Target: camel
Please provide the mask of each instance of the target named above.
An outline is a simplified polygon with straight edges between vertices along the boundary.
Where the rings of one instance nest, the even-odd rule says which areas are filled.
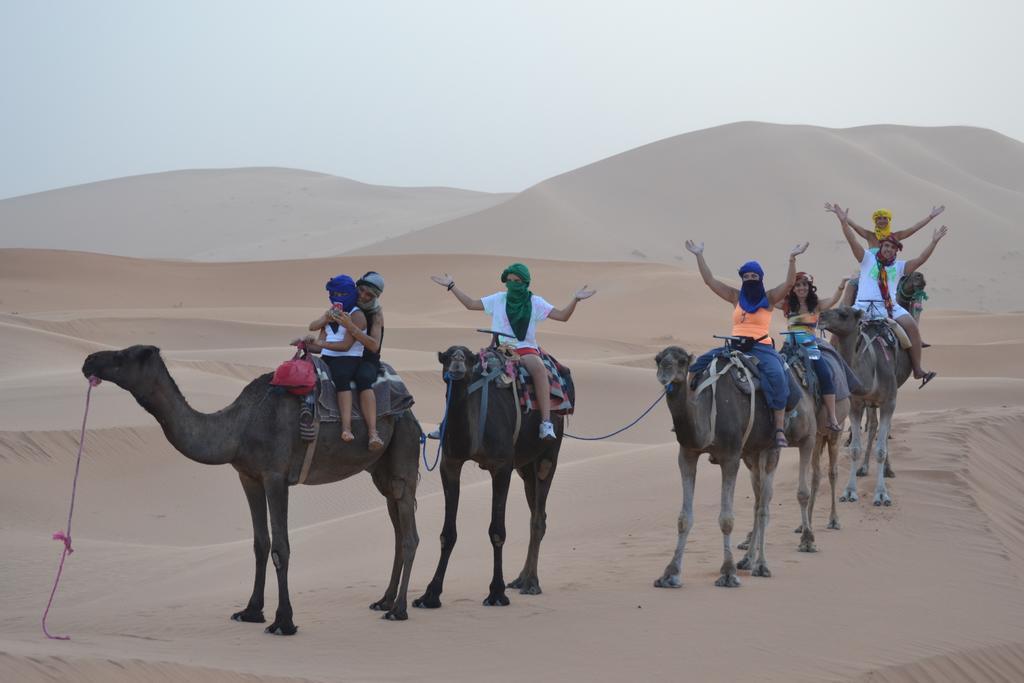
[[[189,406],[169,372],[156,346],[133,346],[121,350],[96,352],[85,358],[83,374],[112,382],[132,394],[140,405],[157,419],[170,443],[187,458],[206,465],[229,464],[237,470],[251,513],[254,537],[255,569],[254,589],[246,607],[230,617],[236,621],[262,623],[267,559],[273,558],[278,584],[278,605],[274,621],[265,631],[277,635],[293,635],[296,631],[288,588],[289,547],[287,519],[289,476],[303,460],[307,445],[300,440],[297,428],[301,399],[271,386],[269,373],[254,379],[228,407],[211,414],[200,413]],[[415,493],[418,475],[420,426],[410,410],[395,417],[381,418],[378,428],[386,447],[373,453],[368,450],[364,423],[360,420],[354,443],[342,443],[339,423],[323,423],[319,430],[317,450],[305,483],[325,485],[367,470],[385,498],[395,533],[395,555],[390,582],[382,598],[369,608],[384,612],[383,619],[407,620],[407,588],[418,542],[415,520]],[[272,540],[267,524],[268,505]]]
[[[923,306],[923,301],[927,300],[926,287],[926,280],[922,271],[916,270],[900,279],[896,291],[896,302],[913,316],[915,320],[919,322]]]
[[[824,404],[818,401],[816,407],[817,434],[811,460],[812,473],[809,498],[807,506],[807,520],[812,536],[811,543],[800,549],[813,552],[816,548],[813,541],[813,512],[821,478],[821,455],[828,448],[829,465],[828,476],[831,494],[831,507],[827,529],[837,530],[841,529],[836,504],[837,499],[838,465],[841,433],[828,429],[828,414]],[[836,420],[841,426],[846,422],[850,409],[850,398],[836,401]],[[804,534],[804,523],[795,529],[795,533]],[[800,475],[802,487],[806,477],[802,466]],[[843,372],[843,368],[832,367],[835,373]]]
[[[697,461],[701,453],[710,452],[710,462],[718,464],[722,471],[721,507],[719,525],[723,535],[724,560],[715,586],[732,587],[741,585],[736,576],[736,569],[750,569],[752,576],[771,577],[765,555],[765,538],[773,490],[773,480],[779,457],[779,449],[774,446],[772,414],[766,403],[756,394],[753,419],[748,437],[743,441],[750,414],[750,399],[727,375],[712,388],[699,393],[691,388],[687,379],[689,366],[696,359],[679,346],[669,346],[655,357],[658,381],[666,387],[668,404],[679,446],[678,463],[682,478],[683,502],[678,521],[678,539],[674,554],[663,573],[653,584],[658,587],[680,588],[685,546],[693,521],[693,496]],[[787,442],[800,448],[801,480],[798,492],[803,526],[800,549],[806,551],[814,550],[814,539],[808,514],[810,496],[805,474],[818,433],[812,400],[805,391],[786,428]],[[741,459],[749,469],[755,498],[754,522],[745,557],[737,565],[732,561],[731,538],[734,523],[733,502],[736,477]],[[717,408],[712,411],[713,399]]]
[[[851,367],[867,390],[863,396],[852,396],[850,416],[851,430],[850,450],[852,463],[849,481],[839,501],[857,501],[856,477],[868,475],[870,446],[873,442],[879,470],[872,504],[890,506],[892,500],[885,483],[885,478],[892,475],[888,457],[888,438],[899,389],[911,375],[912,370],[908,351],[901,349],[880,349],[876,343],[865,344],[861,331],[862,310],[844,306],[827,310],[820,315],[819,327],[833,333],[832,343]],[[861,439],[862,418],[866,408],[868,412],[868,448],[864,448]]]
[[[483,601],[484,606],[505,606],[510,604],[505,588],[515,588],[522,594],[536,595],[542,592],[538,577],[539,548],[546,531],[546,503],[555,471],[563,433],[563,417],[552,413],[556,437],[552,441],[539,439],[540,413],[536,410],[523,414],[517,438],[513,436],[517,427],[518,404],[511,388],[498,388],[492,384],[488,389],[485,425],[479,425],[484,388],[471,391],[471,386],[485,375],[477,355],[464,346],[453,346],[437,354],[445,376],[450,381],[447,413],[442,439],[441,477],[445,500],[445,518],[440,538],[441,553],[435,574],[421,597],[413,601],[413,607],[439,608],[447,565],[457,539],[456,522],[460,489],[460,476],[463,465],[471,460],[490,472],[492,480],[492,511],[488,534],[493,548],[493,573],[487,597]],[[517,471],[524,483],[526,498],[531,514],[529,546],[524,566],[518,577],[505,586],[502,567],[502,549],[506,537],[505,509],[513,468]]]

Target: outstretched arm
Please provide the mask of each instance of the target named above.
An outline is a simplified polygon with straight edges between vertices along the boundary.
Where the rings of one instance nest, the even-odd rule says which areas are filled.
[[[769,291],[767,295],[770,305],[774,306],[786,298],[794,285],[796,281],[796,257],[805,252],[810,243],[797,244],[790,252],[788,269],[786,281]]]
[[[559,309],[558,308],[552,309],[547,318],[558,321],[568,321],[575,309],[578,302],[591,297],[596,293],[596,290],[591,290],[587,289],[587,285],[585,285],[573,295],[573,299],[566,307]]]
[[[433,281],[451,291],[462,304],[469,310],[485,310],[481,300],[470,296],[463,292],[454,284],[454,280],[446,273],[440,276],[434,275],[430,276]]]
[[[691,240],[687,240],[686,247],[691,253],[695,254],[701,276],[706,285],[717,295],[728,302],[734,304],[738,303],[739,295],[739,290],[725,284],[714,277],[703,256],[704,247],[703,243],[696,244]]]
[[[898,240],[902,241],[908,238],[927,225],[932,220],[939,215],[945,210],[945,205],[935,207],[934,205],[928,216],[923,219],[909,228],[902,230],[893,232],[893,234]]]
[[[924,264],[930,257],[939,241],[947,234],[948,230],[947,226],[943,225],[934,232],[932,240],[919,256],[913,259],[907,261],[904,272],[904,274],[909,274],[914,272]]]
[[[836,290],[832,296],[826,299],[819,299],[818,308],[819,311],[825,311],[837,305],[841,300],[849,278],[843,278],[840,282]]]
[[[856,235],[848,222],[848,210],[845,210],[836,204],[833,204],[833,212],[836,214],[840,221],[844,236],[848,243],[855,258],[859,263],[863,260],[865,251],[864,248],[857,239]]]
[[[847,214],[847,222],[851,228],[855,231],[855,233],[864,239],[867,240],[874,236],[874,232],[864,228],[855,223],[848,215],[848,209],[845,213]],[[834,213],[838,216],[838,211],[840,208],[838,204],[825,202],[825,209],[826,211]]]

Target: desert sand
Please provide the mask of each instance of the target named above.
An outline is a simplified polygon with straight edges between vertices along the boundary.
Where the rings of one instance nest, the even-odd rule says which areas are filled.
[[[52,632],[72,635],[68,643],[44,639],[39,626],[61,551],[49,535],[64,527],[86,390],[80,367],[88,352],[138,343],[158,345],[185,397],[198,409],[210,412],[228,404],[248,382],[291,355],[286,343],[325,307],[322,283],[334,273],[379,270],[387,278],[385,358],[399,370],[416,397],[415,414],[429,431],[444,411],[444,387],[435,353],[453,344],[485,345],[486,316],[466,311],[427,276],[449,271],[467,293],[490,294],[512,254],[529,260],[536,292],[562,306],[583,283],[599,290],[567,323],[544,322],[541,343],[575,371],[579,401],[567,430],[580,436],[606,433],[633,419],[659,395],[652,356],[669,343],[703,351],[728,324],[728,307],[705,289],[689,260],[675,259],[689,233],[666,219],[651,228],[646,214],[636,218],[635,249],[655,251],[642,240],[657,233],[667,246],[656,258],[631,257],[589,222],[556,233],[552,218],[542,249],[527,240],[517,252],[493,212],[536,201],[544,183],[478,215],[418,230],[432,246],[380,242],[377,253],[255,261],[248,241],[199,263],[196,250],[146,258],[46,249],[0,248],[0,595],[5,608],[0,630],[0,681],[145,681],[586,680],[947,681],[1024,679],[1024,514],[1020,505],[1024,425],[1024,317],[998,289],[1013,282],[998,268],[983,273],[996,283],[961,299],[957,277],[968,277],[971,260],[1024,247],[1012,211],[1021,203],[1019,167],[973,166],[964,158],[935,158],[913,171],[925,184],[940,176],[979,197],[969,210],[940,187],[895,196],[889,208],[920,218],[934,202],[951,207],[940,220],[954,228],[925,271],[935,286],[924,320],[928,364],[941,374],[926,390],[904,387],[894,423],[892,508],[873,508],[870,497],[840,506],[841,531],[826,531],[818,505],[816,554],[797,552],[797,451],[783,451],[768,536],[769,580],[740,573],[740,589],[715,588],[720,560],[719,470],[702,458],[682,589],[652,588],[674,548],[681,493],[669,412],[661,405],[637,427],[604,442],[565,441],[548,506],[548,529],[541,551],[541,596],[510,595],[508,608],[483,608],[491,567],[488,476],[472,466],[464,469],[458,533],[440,611],[411,609],[406,623],[384,622],[366,607],[384,591],[391,565],[392,533],[384,502],[366,475],[324,486],[291,489],[291,590],[298,635],[286,639],[228,619],[249,597],[253,572],[250,516],[233,468],[200,466],[173,451],[154,420],[124,391],[107,382],[93,390],[73,529],[74,547],[48,624]],[[739,241],[763,256],[771,281],[779,276],[798,223],[776,216],[755,227],[722,220],[706,232],[710,265],[730,280]],[[409,597],[422,593],[437,563],[443,503],[438,474],[421,470],[417,517],[420,539]],[[811,206],[793,210],[820,223],[830,240],[814,240],[800,266],[827,280],[837,230],[819,208],[835,188],[805,187]],[[526,504],[517,477],[509,497],[505,576],[519,571],[528,536]],[[568,210],[601,213],[618,178],[583,193],[583,176]],[[960,149],[964,129],[900,129],[903,139],[933,137],[933,148]],[[992,213],[991,229],[967,240],[952,217],[974,210]],[[750,527],[752,499],[746,473],[737,484],[737,529]],[[871,209],[877,182],[847,180],[848,196]],[[834,132],[834,144],[848,150],[858,130]],[[761,200],[739,187],[735,209]],[[845,160],[837,172],[856,179],[861,166]],[[272,578],[267,586],[267,615],[277,606]],[[906,175],[918,157],[906,157],[893,173]],[[636,183],[650,178],[648,165],[636,162]],[[989,202],[1002,182],[1006,203]],[[658,152],[655,145],[612,159]],[[930,227],[910,244],[923,248]]]

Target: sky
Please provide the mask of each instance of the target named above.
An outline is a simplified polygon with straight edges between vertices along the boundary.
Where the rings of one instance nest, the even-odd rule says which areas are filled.
[[[448,186],[513,193],[560,173],[656,140],[731,122],[749,120],[841,127],[881,123],[980,126],[1024,141],[1024,47],[1020,40],[1024,3],[1016,0],[931,0],[650,2],[504,1],[308,1],[146,0],[67,2],[41,0],[0,0],[0,198],[117,177],[188,168],[280,166],[324,172],[374,184],[409,186]]]

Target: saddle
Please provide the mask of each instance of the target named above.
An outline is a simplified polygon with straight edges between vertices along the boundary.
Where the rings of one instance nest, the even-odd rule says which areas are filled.
[[[887,318],[881,318],[861,322],[861,337],[865,344],[882,344],[892,350],[907,350],[911,348],[911,342],[905,330],[894,320]]]
[[[734,384],[743,394],[749,396],[754,392],[760,391],[761,387],[760,373],[757,359],[738,350],[731,350],[724,347],[719,350],[718,358],[727,360],[731,358],[736,360],[728,366],[727,373]],[[787,412],[796,408],[802,396],[802,392],[799,385],[789,381],[789,392],[786,407]],[[700,386],[707,381],[713,368],[710,367],[694,379]],[[783,369],[787,370],[791,367],[786,362]],[[743,367],[748,372],[750,377],[749,382]],[[761,393],[763,400],[767,401],[762,391]],[[742,369],[736,364],[742,365]]]

